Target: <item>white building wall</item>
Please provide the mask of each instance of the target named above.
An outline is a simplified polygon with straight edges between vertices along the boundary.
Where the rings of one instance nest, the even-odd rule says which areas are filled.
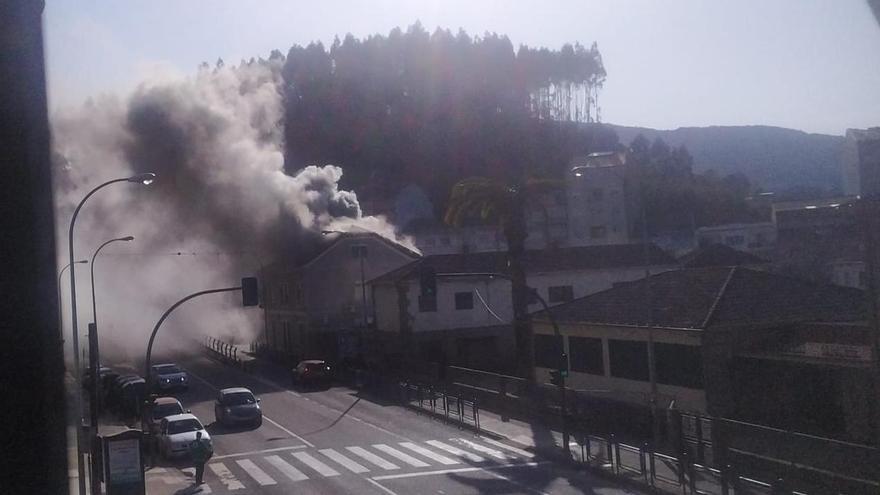
[[[772,222],[763,222],[746,224],[742,223],[697,228],[698,245],[722,244],[741,251],[756,253],[768,251],[776,245],[778,234],[776,224]]]
[[[418,302],[421,288],[416,280],[408,284],[409,311],[412,318],[412,328],[414,332],[422,331],[445,330],[506,324],[512,321],[513,315],[510,287],[510,282],[503,279],[467,278],[445,278],[441,276],[437,278],[437,310],[432,312],[420,312]],[[482,303],[477,295],[473,296],[473,310],[456,310],[455,305],[455,292],[470,292],[477,290],[487,304]],[[500,317],[501,321],[491,314],[490,310]]]
[[[625,166],[608,166],[606,167],[579,167],[576,172],[569,173],[566,179],[566,185],[568,209],[569,246],[621,244],[630,242],[625,184]]]

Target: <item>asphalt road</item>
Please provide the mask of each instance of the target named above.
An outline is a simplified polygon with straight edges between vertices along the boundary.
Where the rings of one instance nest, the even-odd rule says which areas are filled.
[[[205,485],[193,487],[193,469],[184,462],[173,463],[161,460],[146,473],[147,494],[231,493],[238,494],[484,494],[583,494],[639,493],[533,455],[509,442],[502,442],[445,424],[396,405],[359,397],[357,390],[341,387],[317,391],[296,390],[263,377],[246,374],[201,356],[177,362],[190,373],[190,390],[177,394],[183,405],[202,420],[213,439],[215,452],[205,471]],[[251,389],[261,400],[265,420],[260,428],[224,428],[214,423],[213,402],[220,388],[243,386]]]

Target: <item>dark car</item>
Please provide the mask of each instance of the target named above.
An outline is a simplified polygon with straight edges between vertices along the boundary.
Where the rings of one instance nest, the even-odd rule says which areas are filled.
[[[117,411],[121,410],[122,404],[122,386],[129,381],[141,379],[140,375],[132,374],[125,374],[117,377],[107,386],[106,395],[106,402],[108,407]]]
[[[325,360],[303,360],[292,371],[292,382],[294,385],[307,386],[329,386],[332,378],[331,367]]]
[[[214,409],[216,422],[222,425],[230,425],[246,423],[259,427],[262,423],[262,414],[260,406],[260,399],[255,397],[249,389],[240,387],[221,389],[215,404]]]
[[[187,372],[175,364],[170,363],[158,364],[151,367],[153,379],[153,392],[163,393],[175,390],[187,390],[189,385],[188,376]]]

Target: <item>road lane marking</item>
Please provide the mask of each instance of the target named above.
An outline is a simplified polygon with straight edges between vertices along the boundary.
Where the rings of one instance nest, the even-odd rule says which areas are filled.
[[[430,465],[405,453],[391,447],[385,444],[374,444],[373,448],[384,452],[414,467],[430,467]]]
[[[244,471],[260,485],[274,485],[278,483],[276,481],[249,459],[244,459],[235,461]]]
[[[299,460],[320,474],[326,477],[338,476],[340,473],[330,467],[309,454],[305,452],[295,452],[291,454]]]
[[[271,423],[292,437],[297,439],[306,445],[310,447],[314,447],[314,445],[308,441],[284,427],[282,425],[268,417],[267,418],[264,413],[263,418]],[[216,392],[220,390],[219,389],[203,378],[202,378],[188,370],[187,371],[190,376],[200,381]]]
[[[395,470],[400,468],[398,466],[360,447],[353,446],[351,447],[346,447],[347,450],[373,464],[385,470]]]
[[[207,466],[216,474],[220,482],[230,491],[246,488],[244,486],[226,466],[222,463],[212,463]]]
[[[267,449],[252,451],[221,455],[212,457],[213,460],[217,460],[229,458],[263,454],[275,452],[286,451],[291,450],[304,449],[308,447],[305,445],[298,445],[296,446],[282,447]]]
[[[295,482],[309,479],[306,475],[296,468],[283,460],[282,458],[277,455],[273,455],[264,457],[265,460],[271,464],[283,474]]]
[[[471,449],[491,456],[501,460],[508,460],[515,459],[500,451],[481,445],[464,438],[452,438],[451,441],[461,444]]]
[[[445,465],[461,464],[458,461],[431,451],[425,448],[410,442],[402,442],[398,444],[423,456]]]
[[[365,478],[367,481],[376,487],[383,491],[389,495],[398,495],[397,493],[385,487],[376,481],[373,481],[375,480],[369,478]]]
[[[383,475],[370,478],[371,479],[377,481],[415,477],[467,472],[482,471],[489,471],[503,469],[525,467],[531,467],[548,464],[549,461],[535,462],[509,464],[494,466],[457,468],[441,470],[398,474],[390,475]]]
[[[332,449],[321,449],[320,452],[327,457],[351,471],[358,474],[370,471],[366,467],[346,457],[340,453]]]
[[[524,457],[531,459],[536,456],[532,453],[522,449],[508,445],[490,438],[483,438],[482,440],[487,443],[507,450],[518,454]]]
[[[425,442],[434,447],[445,451],[457,456],[462,457],[472,462],[486,462],[485,458],[481,456],[435,440]]]
[[[301,442],[309,447],[315,447],[315,445],[310,442],[302,437],[294,433],[275,421],[269,418],[264,415],[263,418],[271,423],[283,431],[287,433],[292,437],[297,439],[301,441]]]

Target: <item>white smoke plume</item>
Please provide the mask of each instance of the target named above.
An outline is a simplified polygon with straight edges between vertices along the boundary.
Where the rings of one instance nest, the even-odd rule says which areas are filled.
[[[104,97],[89,102],[82,108],[52,116],[56,164],[55,179],[60,267],[67,263],[67,226],[75,206],[90,189],[107,180],[149,171],[158,174],[155,183],[147,187],[126,183],[110,185],[91,198],[78,217],[75,235],[76,259],[88,258],[103,241],[127,235],[136,237],[132,243],[115,242],[102,251],[95,268],[99,331],[103,348],[140,356],[152,326],[168,306],[186,294],[202,289],[237,285],[240,277],[254,274],[265,264],[317,249],[321,230],[347,230],[354,227],[370,230],[413,247],[409,240],[397,238],[394,229],[383,217],[363,217],[355,192],[338,189],[343,170],[331,165],[306,167],[292,175],[285,175],[283,153],[283,107],[279,60],[203,70],[192,77],[144,83],[126,98]],[[241,342],[249,341],[262,323],[260,310],[242,310],[237,296],[209,296],[183,306],[164,325],[156,346],[175,348],[184,340],[204,334],[233,336]],[[87,264],[76,271],[80,330],[92,319]],[[65,278],[62,297],[65,319],[69,319],[69,295]]]

